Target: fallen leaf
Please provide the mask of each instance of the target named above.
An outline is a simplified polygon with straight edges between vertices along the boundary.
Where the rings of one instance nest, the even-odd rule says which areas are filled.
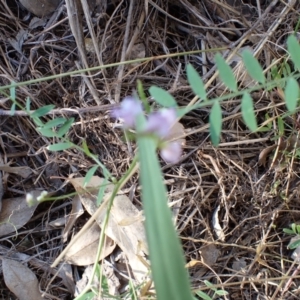
[[[25,166],[21,167],[12,167],[8,165],[6,165],[0,164],[0,170],[5,172],[14,174],[19,175],[23,178],[25,178],[29,177],[32,173],[32,172],[31,168]]]
[[[240,258],[242,259],[237,259],[233,262],[232,267],[233,270],[238,271],[242,271],[247,265],[247,264],[244,258]]]
[[[148,251],[144,226],[141,216],[141,212],[135,207],[127,196],[123,195],[120,195],[115,197],[111,208],[109,221],[106,230],[106,235],[116,242],[128,258],[128,260],[136,279],[141,283],[145,278],[149,271],[142,259],[146,260],[145,255]],[[95,213],[98,208],[96,204],[99,188],[104,184],[104,179],[96,176],[93,176],[87,185],[85,192],[83,188],[84,178],[77,178],[69,179],[79,194],[82,203],[91,216]],[[100,213],[97,215],[96,220],[98,224],[102,227],[106,214],[108,201],[104,201],[101,205]],[[113,186],[110,182],[106,187],[106,196],[113,191]],[[131,219],[137,220],[131,224],[126,220]],[[119,224],[126,224],[126,226],[122,226]]]
[[[43,299],[39,290],[39,283],[35,275],[29,268],[18,262],[10,259],[2,258],[2,265],[4,280],[6,285],[12,293],[13,293],[21,300],[36,300]]]
[[[23,226],[29,221],[35,210],[38,204],[28,207],[25,196],[24,197],[20,197],[8,199],[4,199],[2,202],[2,209],[0,213],[0,221],[1,219],[0,228],[0,237],[16,231]],[[36,190],[31,192],[32,196],[36,198],[42,193]]]
[[[63,233],[63,241],[66,242],[70,231],[73,226],[80,215],[81,216],[84,212],[84,210],[81,203],[80,199],[78,195],[77,195],[73,198],[72,203],[72,209],[66,223]]]
[[[145,45],[143,43],[139,43],[134,45],[133,46],[130,51],[128,58],[128,60],[132,60],[141,58],[145,58],[146,51],[145,50]],[[142,63],[140,62],[136,62],[129,64],[128,67],[136,67]]]
[[[39,17],[43,17],[48,15],[53,12],[57,7],[61,1],[62,0],[20,0],[20,3],[29,11]]]
[[[64,263],[58,268],[59,270],[59,276],[61,277],[64,284],[67,288],[71,295],[74,295],[75,291],[75,284],[73,276],[72,268],[70,264]]]
[[[92,264],[95,262],[97,252],[99,243],[100,234],[101,232],[98,224],[95,222],[91,228],[75,242],[72,245],[70,249],[66,252],[65,256],[65,260],[67,263],[79,266],[84,266]],[[99,260],[101,260],[107,256],[112,253],[116,245],[113,240],[106,236],[105,246],[104,244],[103,250],[100,256]]]
[[[216,262],[220,254],[220,252],[214,244],[209,244],[200,248],[200,252],[202,260],[204,263],[206,265],[210,267],[214,265]]]
[[[21,54],[22,54],[22,47],[24,42],[27,38],[28,34],[28,31],[23,29],[19,29],[21,30],[17,33],[15,40],[14,38],[9,38],[8,41],[15,50]]]

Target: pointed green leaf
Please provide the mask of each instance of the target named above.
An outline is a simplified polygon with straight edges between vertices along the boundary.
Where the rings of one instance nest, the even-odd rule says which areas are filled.
[[[26,110],[29,114],[30,110],[30,107],[31,101],[29,97],[27,97],[26,100]]]
[[[290,112],[294,112],[297,106],[298,101],[299,97],[299,86],[296,80],[292,77],[287,80],[287,82],[286,87],[284,92],[285,96],[285,100],[287,108],[289,111]]]
[[[285,129],[284,126],[285,126],[284,123],[283,119],[279,116],[278,115],[277,123],[278,129],[278,133],[281,138],[284,134]]]
[[[67,133],[74,122],[74,118],[71,118],[67,120],[64,124],[65,125],[62,125],[58,131],[57,136],[60,137],[64,136]]]
[[[299,43],[297,39],[294,35],[292,35],[288,37],[287,41],[287,45],[288,51],[290,54],[292,60],[296,67],[300,70],[300,47]]]
[[[11,107],[10,111],[10,115],[14,115],[16,110],[16,102],[14,102]]]
[[[47,149],[51,151],[60,151],[68,149],[73,147],[74,145],[74,144],[70,142],[66,142],[64,143],[59,143],[47,146]]]
[[[202,299],[205,300],[213,300],[211,297],[204,292],[202,291],[197,291],[196,294],[198,296]]]
[[[52,120],[51,120],[44,124],[43,128],[51,128],[61,125],[65,123],[67,119],[63,118],[56,118]]]
[[[242,116],[246,124],[251,131],[256,131],[257,127],[257,123],[253,105],[253,101],[251,97],[248,93],[244,93],[242,100],[241,107]]]
[[[294,241],[289,243],[288,246],[289,249],[296,249],[299,245],[300,247],[300,236],[299,239],[298,239]]]
[[[11,86],[10,89],[10,97],[13,102],[17,101],[16,100],[16,87],[15,86]]]
[[[295,232],[296,234],[296,225],[297,224],[293,223],[292,222],[291,227],[294,233]]]
[[[283,231],[284,233],[292,235],[293,234],[294,234],[296,233],[292,230],[287,228],[284,228]]]
[[[245,50],[244,52],[243,50],[242,56],[244,64],[250,76],[255,80],[260,83],[265,83],[266,79],[263,73],[263,70],[261,66],[258,61],[249,50]]]
[[[213,105],[211,110],[209,118],[210,130],[211,140],[214,146],[216,146],[219,144],[220,136],[222,128],[222,114],[220,105],[218,101],[216,101]]]
[[[51,129],[50,128],[46,128],[46,129],[42,127],[38,127],[37,129],[43,136],[48,137],[57,137],[57,133]]]
[[[88,172],[87,172],[85,177],[84,180],[83,187],[85,188],[88,183],[89,183],[92,177],[95,173],[99,166],[98,165],[94,165],[96,166],[91,167]]]
[[[176,107],[177,105],[176,101],[170,93],[163,89],[156,86],[151,86],[149,90],[149,92],[150,94],[157,103],[164,107]]]
[[[55,106],[53,105],[47,105],[45,106],[40,108],[34,111],[31,115],[32,118],[44,116],[45,115],[52,110]]]
[[[238,90],[237,85],[237,83],[235,77],[231,68],[224,59],[218,52],[215,57],[216,64],[219,72],[219,76],[221,80],[230,90],[235,92]]]
[[[207,98],[204,84],[201,78],[198,73],[191,64],[188,64],[187,69],[187,75],[188,81],[194,93],[199,96],[200,99],[202,99],[206,100]]]

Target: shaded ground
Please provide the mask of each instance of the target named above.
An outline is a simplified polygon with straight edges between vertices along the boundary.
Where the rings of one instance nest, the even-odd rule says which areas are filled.
[[[289,238],[281,230],[299,221],[298,160],[293,154],[294,149],[285,142],[292,135],[293,141],[298,140],[297,115],[284,118],[285,134],[279,139],[278,117],[286,112],[279,90],[252,93],[259,123],[270,120],[270,131],[251,134],[241,119],[238,99],[231,99],[222,106],[224,116],[223,131],[219,148],[212,147],[208,133],[208,108],[191,112],[182,121],[186,130],[186,144],[182,161],[175,166],[162,164],[170,195],[170,201],[178,201],[177,226],[188,262],[194,261],[189,268],[194,288],[204,287],[204,279],[221,286],[230,294],[225,299],[300,299],[298,271],[287,249]],[[13,0],[1,0],[0,15],[0,77],[1,85],[41,78],[89,67],[109,64],[139,57],[153,57],[172,53],[221,47],[228,47],[229,52],[248,45],[255,51],[265,70],[274,62],[281,68],[285,58],[285,41],[288,34],[292,33],[298,22],[300,4],[296,1],[281,1],[174,1],[109,1],[96,9],[92,4],[90,18],[98,48],[92,46],[92,36],[85,17],[79,12],[69,11],[75,24],[81,24],[76,29],[69,25],[68,10],[63,2],[49,18],[37,19]],[[26,97],[30,97],[33,110],[52,103],[58,108],[72,108],[78,111],[71,114],[76,120],[67,138],[79,144],[85,139],[89,147],[116,178],[120,178],[128,167],[132,153],[109,117],[109,108],[135,89],[137,79],[141,80],[146,91],[153,84],[170,91],[181,106],[187,105],[195,98],[186,81],[185,66],[192,63],[207,84],[210,98],[227,93],[214,75],[215,69],[211,53],[202,53],[175,57],[152,59],[139,64],[113,67],[80,75],[68,76],[47,81],[30,83],[17,89],[17,101],[24,106]],[[66,178],[84,176],[93,163],[76,149],[57,153],[48,151],[46,147],[55,141],[41,136],[27,116],[8,116],[3,113],[0,117],[0,163],[31,168],[30,176],[26,177],[2,171],[3,199],[17,197],[37,188],[64,195],[73,188],[63,184]],[[41,204],[29,222],[19,230],[17,237],[13,234],[1,237],[1,255],[11,257],[14,252],[23,253],[36,258],[50,266],[64,246],[61,237],[63,227],[49,228],[48,223],[71,213],[71,200]],[[49,299],[71,299],[70,293],[59,278],[51,282],[52,275],[29,259],[28,264],[36,271],[42,291],[47,291]],[[0,288],[2,299],[14,298],[1,279]],[[8,112],[12,103],[3,96],[0,100],[0,108]],[[250,84],[240,71],[235,70],[241,87]],[[89,216],[83,214],[73,229],[76,233]],[[133,178],[126,186],[138,191],[137,178]],[[133,202],[141,209],[137,191]],[[239,66],[237,55],[231,65]],[[267,154],[265,149],[273,144],[274,148]],[[293,274],[292,281],[284,280]],[[23,247],[24,241],[29,242],[28,247]],[[221,53],[227,55],[226,49]]]

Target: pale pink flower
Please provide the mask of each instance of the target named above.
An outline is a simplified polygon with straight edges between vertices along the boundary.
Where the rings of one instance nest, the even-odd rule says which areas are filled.
[[[112,110],[111,115],[114,118],[118,119],[122,119],[124,123],[124,127],[127,128],[134,128],[137,115],[138,115],[143,112],[142,103],[137,99],[131,96],[129,96],[124,98],[119,107],[116,108]]]
[[[166,162],[171,163],[177,163],[179,160],[181,156],[182,152],[182,148],[180,144],[180,142],[174,141],[175,142],[170,142],[166,143],[164,147],[162,148],[160,152],[161,156]]]
[[[149,132],[157,134],[160,138],[164,138],[169,134],[171,129],[175,123],[177,118],[176,114],[176,110],[173,108],[165,108],[153,113],[149,115],[145,129],[146,132]]]

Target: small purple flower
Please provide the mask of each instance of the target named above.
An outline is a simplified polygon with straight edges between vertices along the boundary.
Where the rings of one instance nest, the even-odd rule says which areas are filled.
[[[161,149],[160,153],[162,158],[168,163],[176,163],[178,162],[180,158],[182,153],[182,149],[180,143],[181,142],[173,141],[175,142],[170,142],[166,143],[164,147]]]
[[[176,114],[176,110],[174,108],[170,108],[166,109],[166,108],[153,113],[149,115],[146,126],[145,131],[157,134],[159,137],[163,139],[163,138],[167,137],[170,132],[171,129],[175,123],[177,118]]]
[[[143,112],[142,103],[137,99],[131,96],[129,96],[124,98],[119,107],[116,108],[112,110],[111,115],[114,118],[118,119],[122,119],[124,122],[124,127],[127,128],[134,128],[137,115],[138,115]]]

